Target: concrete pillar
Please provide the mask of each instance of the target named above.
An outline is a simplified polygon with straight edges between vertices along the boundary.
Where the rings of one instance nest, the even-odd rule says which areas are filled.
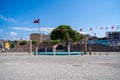
[[[85,56],[87,52],[87,38],[88,37],[84,36],[84,52]]]
[[[38,47],[36,47],[36,50],[35,55],[38,55]]]
[[[30,40],[29,43],[29,55],[33,54],[32,53],[32,40]]]
[[[53,47],[53,54],[55,57],[56,50],[57,49]]]
[[[68,45],[68,55],[70,55],[70,45]]]
[[[81,56],[83,56],[84,52],[83,54],[83,50],[81,50]]]
[[[45,52],[47,56],[47,47],[45,47]]]
[[[89,47],[89,55],[91,55],[92,51],[92,47]]]

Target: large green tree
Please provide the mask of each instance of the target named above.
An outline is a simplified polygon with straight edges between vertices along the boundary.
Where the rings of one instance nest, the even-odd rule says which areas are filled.
[[[66,43],[67,44],[66,47],[68,45],[69,41],[69,40],[78,41],[79,41],[83,38],[81,34],[78,32],[72,29],[71,26],[65,25],[61,25],[59,26],[52,31],[50,36],[51,38],[51,39],[55,40],[60,39],[61,41],[61,43]]]

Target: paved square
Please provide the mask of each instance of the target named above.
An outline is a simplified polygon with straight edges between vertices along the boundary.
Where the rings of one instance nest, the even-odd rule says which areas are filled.
[[[82,55],[70,56],[39,56],[41,55],[36,56],[32,55],[33,56],[25,55],[21,55],[16,53],[16,55],[6,55],[2,53],[1,55],[0,53],[0,80],[120,80],[120,55],[91,55],[80,56]]]

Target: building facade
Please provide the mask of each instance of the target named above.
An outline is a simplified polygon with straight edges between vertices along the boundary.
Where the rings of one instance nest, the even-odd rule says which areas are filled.
[[[36,33],[32,33],[31,35],[30,33],[30,39],[33,40],[37,41],[38,43],[42,43],[42,36],[40,34]]]
[[[106,36],[109,41],[109,45],[115,47],[120,47],[120,32],[106,32]]]
[[[93,38],[88,40],[88,44],[99,44],[109,46],[109,41],[106,37],[104,38]]]
[[[30,39],[33,40],[37,41],[39,43],[45,42],[49,40],[50,40],[50,34],[47,35],[43,34],[34,33],[30,34]]]

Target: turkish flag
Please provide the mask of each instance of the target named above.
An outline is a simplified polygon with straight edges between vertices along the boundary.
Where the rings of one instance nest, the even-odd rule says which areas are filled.
[[[92,31],[92,28],[90,28],[90,31]]]
[[[80,31],[82,31],[82,28],[80,28]]]
[[[39,19],[35,20],[34,19],[34,23],[39,23]]]

